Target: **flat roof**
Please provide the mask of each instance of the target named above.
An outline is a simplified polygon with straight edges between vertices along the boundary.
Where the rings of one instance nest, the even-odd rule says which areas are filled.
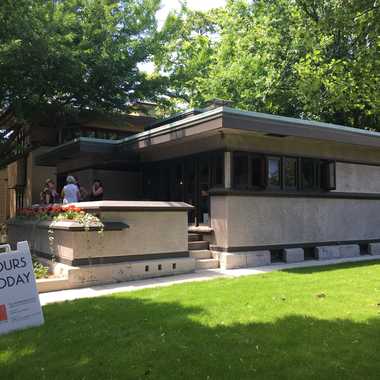
[[[120,152],[120,147],[125,153],[129,146],[145,140],[150,141],[146,146],[155,145],[152,139],[159,136],[166,135],[196,126],[209,121],[221,118],[222,122],[213,128],[226,131],[254,132],[269,136],[274,135],[281,137],[289,136],[330,141],[380,148],[380,133],[378,132],[349,127],[341,125],[269,114],[242,110],[223,106],[209,110],[203,110],[199,109],[187,111],[165,120],[164,124],[119,140],[104,140],[89,138],[79,138],[65,144],[58,146],[43,154],[37,162],[45,164],[50,160],[51,164],[74,151],[82,151],[94,153],[99,152],[105,153]],[[182,136],[190,137],[191,133],[187,134],[175,133],[175,141],[180,140]],[[212,127],[207,127],[194,133],[198,134],[213,130]]]
[[[269,135],[277,134],[285,137],[290,136],[332,141],[359,145],[380,147],[380,133],[378,132],[349,127],[323,122],[300,119],[250,111],[246,111],[223,106],[214,109],[205,111],[182,119],[167,123],[163,125],[122,139],[118,144],[127,145],[146,139],[151,139],[156,136],[174,132],[210,120],[220,117],[224,118],[222,129],[226,129],[256,132]],[[235,118],[236,123],[230,121]]]

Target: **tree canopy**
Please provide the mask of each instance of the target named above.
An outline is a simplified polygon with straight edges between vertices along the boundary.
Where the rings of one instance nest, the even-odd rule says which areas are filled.
[[[157,69],[166,75],[172,92],[178,101],[194,106],[201,106],[210,98],[220,98],[232,100],[235,106],[244,109],[331,122],[356,127],[380,130],[380,3],[376,0],[228,0],[226,7],[204,12],[194,12],[184,6],[180,12],[171,14],[167,20],[161,35],[167,44],[156,56]]]
[[[52,127],[64,122],[68,114],[81,110],[126,111],[135,100],[155,98],[157,82],[139,70],[138,64],[147,61],[154,51],[156,44],[156,25],[155,14],[159,7],[160,0],[16,0],[1,0],[0,5],[0,109],[4,114],[1,120],[12,121],[11,128],[16,128],[26,122],[30,125],[44,123]],[[6,138],[1,141],[8,143],[11,140]]]

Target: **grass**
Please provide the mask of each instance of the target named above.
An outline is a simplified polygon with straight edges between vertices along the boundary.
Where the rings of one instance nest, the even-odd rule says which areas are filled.
[[[292,270],[236,279],[224,279],[180,285],[50,305],[43,307],[46,321],[44,326],[10,334],[0,337],[0,378],[5,380],[22,379],[260,379],[380,379],[380,263],[363,263],[326,267]]]

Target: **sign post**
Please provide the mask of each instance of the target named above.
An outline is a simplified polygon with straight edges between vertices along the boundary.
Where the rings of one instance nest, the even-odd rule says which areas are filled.
[[[36,285],[31,254],[29,249],[28,242],[25,241],[17,243],[17,251],[11,251],[10,245],[1,245],[0,249],[5,250],[5,253],[0,253],[0,335],[5,334],[11,331],[22,329],[29,327],[42,325],[44,320]]]

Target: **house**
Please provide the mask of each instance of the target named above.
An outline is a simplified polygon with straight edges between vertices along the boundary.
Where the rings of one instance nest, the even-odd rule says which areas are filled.
[[[79,137],[51,149],[36,157],[35,164],[45,168],[53,165],[59,179],[73,173],[87,187],[93,178],[98,176],[104,182],[106,199],[169,201],[180,201],[193,205],[194,209],[189,212],[190,231],[201,232],[214,256],[226,267],[235,267],[268,264],[285,255],[289,261],[318,252],[319,257],[338,257],[342,255],[358,255],[367,250],[368,245],[380,242],[380,133],[319,122],[238,110],[227,106],[222,101],[216,101],[208,108],[190,110],[153,124],[144,130],[118,140],[106,140],[93,137]]]
[[[103,114],[92,112],[81,112],[71,118],[69,122],[59,127],[54,128],[45,122],[31,128],[25,124],[20,128],[13,128],[19,123],[13,115],[2,115],[1,125],[3,129],[16,130],[14,138],[13,151],[5,166],[0,171],[0,223],[15,215],[17,209],[31,206],[40,202],[40,194],[45,182],[49,178],[56,182],[60,190],[64,184],[65,176],[59,174],[53,160],[50,166],[40,166],[35,163],[36,157],[55,147],[63,147],[66,143],[81,137],[107,141],[118,140],[143,131],[146,126],[152,123],[156,119],[151,115],[152,104],[141,102],[132,114],[124,115]],[[88,178],[89,184],[93,178]],[[108,172],[103,176],[107,177]]]
[[[72,136],[60,144],[35,155],[32,163],[38,168],[56,173],[58,183],[62,183],[68,174],[75,175],[83,186],[90,186],[92,179],[98,178],[104,182],[105,201],[82,203],[84,209],[98,214],[109,223],[129,226],[117,232],[110,231],[104,240],[95,244],[84,254],[79,237],[77,247],[61,258],[69,265],[90,265],[94,274],[98,264],[98,276],[105,281],[100,266],[109,263],[118,263],[117,273],[126,273],[119,281],[131,278],[175,273],[182,264],[182,273],[199,268],[234,268],[265,265],[278,261],[293,262],[311,258],[318,260],[380,254],[380,133],[319,122],[239,110],[230,107],[222,101],[216,101],[206,108],[190,110],[161,121],[154,121],[140,130],[118,139],[109,139],[95,135]],[[61,249],[67,250],[69,239],[64,237]],[[115,271],[107,277],[110,282],[115,279]],[[109,241],[111,245],[106,247],[103,241]],[[197,260],[194,265],[189,258]]]

